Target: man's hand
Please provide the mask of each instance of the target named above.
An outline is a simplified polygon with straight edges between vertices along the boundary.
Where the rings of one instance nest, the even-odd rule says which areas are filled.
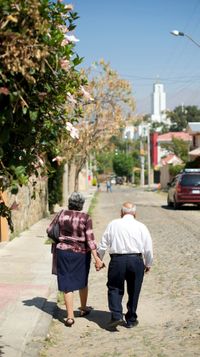
[[[104,261],[103,263],[102,260],[100,258],[96,258],[95,263],[95,267],[97,272],[98,271],[105,267]]]
[[[150,271],[151,267],[145,266],[145,268],[144,272],[147,273]]]

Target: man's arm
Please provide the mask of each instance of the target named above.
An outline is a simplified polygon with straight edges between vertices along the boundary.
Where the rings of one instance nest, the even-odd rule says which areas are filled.
[[[144,233],[143,231],[144,237],[144,254],[145,272],[151,271],[150,270],[153,263],[153,250],[152,239],[149,231],[147,227],[145,225],[144,228]]]
[[[98,245],[97,252],[100,258],[103,259],[104,256],[106,251],[110,244],[109,243],[109,225],[108,225],[103,235],[101,240]]]

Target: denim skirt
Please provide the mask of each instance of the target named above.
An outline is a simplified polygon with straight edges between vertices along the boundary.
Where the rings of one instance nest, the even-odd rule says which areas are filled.
[[[73,251],[57,249],[57,272],[58,290],[64,292],[69,292],[81,289],[88,285],[88,277],[90,268],[91,256],[91,252],[85,253],[87,254],[74,252]]]

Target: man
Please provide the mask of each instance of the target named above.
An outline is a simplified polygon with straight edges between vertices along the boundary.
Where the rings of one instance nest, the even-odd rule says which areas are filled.
[[[121,214],[121,218],[111,221],[108,225],[98,246],[98,254],[102,260],[107,248],[111,258],[108,270],[108,280],[107,284],[108,290],[108,302],[111,313],[111,317],[110,326],[115,327],[120,324],[123,324],[122,300],[124,293],[124,283],[127,282],[127,291],[128,295],[127,310],[125,315],[126,325],[127,328],[131,328],[138,324],[136,311],[140,292],[143,280],[144,273],[149,271],[153,261],[152,239],[148,229],[144,224],[136,220],[136,206],[130,202],[126,202],[122,205]]]

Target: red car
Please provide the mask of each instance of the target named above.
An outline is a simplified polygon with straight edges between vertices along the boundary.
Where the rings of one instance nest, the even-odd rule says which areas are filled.
[[[200,209],[200,169],[184,169],[184,171],[179,174],[169,183],[168,184],[168,190],[167,203],[169,207],[174,207],[175,209],[179,207],[184,204],[196,204]]]

